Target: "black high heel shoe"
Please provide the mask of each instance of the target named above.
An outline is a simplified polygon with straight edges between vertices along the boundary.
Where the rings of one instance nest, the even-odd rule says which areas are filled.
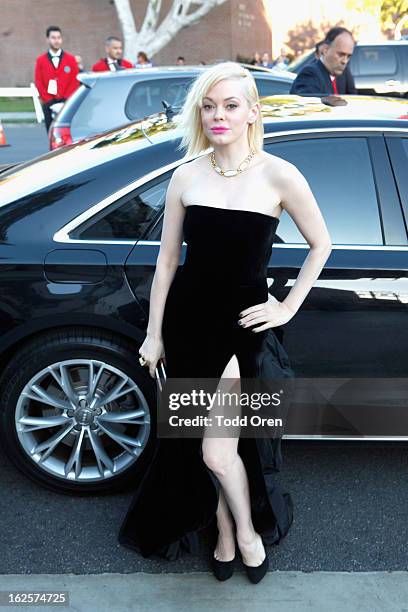
[[[249,566],[243,563],[245,570],[250,581],[255,584],[259,582],[265,575],[269,567],[269,561],[268,556],[265,549],[266,556],[262,563],[258,566]]]
[[[235,557],[229,561],[220,561],[213,556],[212,555],[211,561],[212,569],[215,576],[219,581],[224,581],[228,579],[233,575],[234,567],[234,563]]]

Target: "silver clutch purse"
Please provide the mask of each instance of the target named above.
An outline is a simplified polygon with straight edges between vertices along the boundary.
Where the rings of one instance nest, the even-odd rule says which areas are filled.
[[[155,372],[156,381],[160,392],[162,391],[162,386],[165,381],[166,381],[167,377],[164,362],[162,358],[160,358],[156,367]]]

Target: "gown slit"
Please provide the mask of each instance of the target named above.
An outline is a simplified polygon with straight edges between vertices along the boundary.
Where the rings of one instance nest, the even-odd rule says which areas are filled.
[[[232,357],[237,356],[240,380],[259,376],[256,358],[266,332],[255,333],[249,328],[238,326],[239,312],[248,307],[268,300],[267,267],[275,233],[279,220],[275,217],[254,211],[216,208],[212,206],[191,205],[186,208],[183,230],[187,248],[184,264],[179,267],[170,286],[164,310],[162,328],[167,378],[208,378],[220,380]],[[200,553],[199,532],[206,527],[216,527],[216,514],[221,486],[216,476],[203,460],[200,438],[157,438],[149,466],[135,483],[135,491],[119,532],[118,543],[139,552],[144,558],[156,554],[169,560],[176,560],[186,552]],[[266,438],[247,438],[239,437],[238,450],[248,475],[252,521],[264,544],[277,544],[286,536],[293,521],[293,502],[290,494],[276,480],[275,475],[281,463],[280,447],[277,440]]]

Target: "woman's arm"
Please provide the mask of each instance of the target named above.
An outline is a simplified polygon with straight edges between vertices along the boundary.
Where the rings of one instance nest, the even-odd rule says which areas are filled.
[[[290,320],[296,313],[318,277],[332,250],[332,243],[325,223],[317,203],[307,181],[300,171],[292,164],[282,159],[283,164],[278,172],[274,172],[273,182],[274,186],[279,192],[281,200],[280,205],[287,211],[310,246],[310,250],[288,295],[282,302],[258,304],[250,307],[240,313],[239,324],[245,327],[259,324],[252,331],[257,332],[284,324]]]
[[[165,305],[169,289],[179,263],[182,244],[182,234],[185,209],[181,200],[183,185],[184,164],[176,168],[172,176],[167,189],[160,250],[158,256],[150,293],[149,319],[145,341],[140,348],[139,352],[145,359],[148,364],[150,376],[154,377],[158,359],[163,356],[162,323]]]
[[[280,185],[281,205],[293,219],[299,230],[310,246],[309,252],[289,293],[283,302],[295,314],[318,278],[332,250],[332,244],[328,230],[318,205],[306,179],[300,171],[292,164],[288,164],[288,167],[278,181]]]

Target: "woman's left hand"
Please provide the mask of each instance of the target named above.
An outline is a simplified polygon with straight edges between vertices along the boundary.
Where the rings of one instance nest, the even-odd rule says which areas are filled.
[[[268,301],[266,302],[252,306],[242,311],[239,316],[238,324],[245,328],[248,327],[255,333],[265,330],[272,327],[276,327],[287,323],[295,314],[284,302],[274,301]],[[257,327],[252,329],[252,325],[260,325]]]

